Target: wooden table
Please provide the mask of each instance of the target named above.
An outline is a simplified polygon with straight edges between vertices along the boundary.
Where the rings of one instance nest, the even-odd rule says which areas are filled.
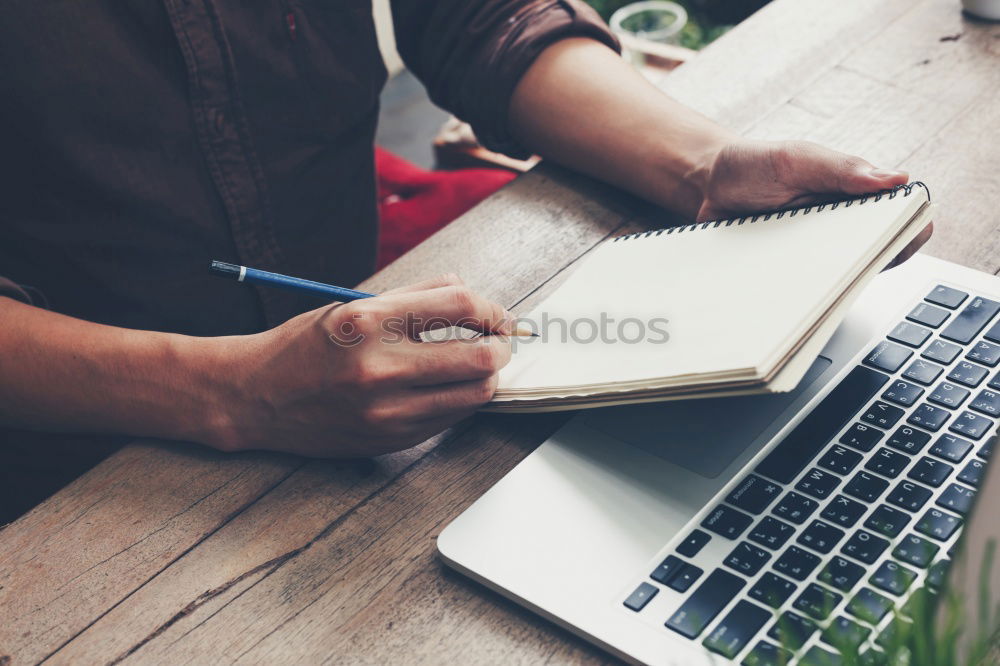
[[[37,662],[197,661],[391,663],[594,663],[610,661],[602,652],[444,568],[435,555],[435,537],[443,527],[549,435],[565,416],[479,417],[407,452],[359,463],[312,462],[271,454],[222,455],[193,446],[136,441],[0,533],[0,664]],[[938,208],[937,231],[926,251],[991,273],[1000,270],[1000,26],[962,18],[957,0],[777,0],[664,80],[664,88],[683,101],[754,137],[804,137],[865,156],[878,165],[903,167],[930,184]],[[474,288],[509,306],[528,307],[574,262],[609,235],[664,220],[630,197],[547,165],[511,185],[363,285],[378,290],[446,271],[459,271]]]

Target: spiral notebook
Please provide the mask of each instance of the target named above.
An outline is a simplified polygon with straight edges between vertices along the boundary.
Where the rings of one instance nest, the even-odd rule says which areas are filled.
[[[855,297],[930,221],[930,195],[921,182],[888,191],[830,203],[659,230],[610,239],[594,250],[553,294],[521,320],[540,334],[537,338],[515,338],[512,362],[502,371],[489,411],[552,411],[665,400],[789,391],[796,386],[837,327]]]

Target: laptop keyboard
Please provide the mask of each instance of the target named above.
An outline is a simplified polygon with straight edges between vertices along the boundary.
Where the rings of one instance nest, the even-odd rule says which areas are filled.
[[[892,612],[919,588],[934,593],[944,581],[949,557],[984,474],[1000,409],[1000,303],[939,284],[851,369],[817,406],[723,498],[624,601],[625,608],[640,614],[656,595],[668,590],[682,595],[665,621],[666,628],[703,645],[708,650],[748,666],[839,663],[836,646],[878,651],[879,642],[887,640]],[[727,544],[725,557],[704,557],[705,547],[713,541]]]

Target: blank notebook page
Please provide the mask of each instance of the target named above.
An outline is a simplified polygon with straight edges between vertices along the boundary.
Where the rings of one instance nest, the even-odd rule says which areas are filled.
[[[666,233],[621,238],[599,246],[552,296],[523,318],[539,326],[545,313],[551,321],[538,338],[514,340],[514,359],[500,374],[500,390],[612,386],[616,389],[686,383],[694,376],[707,381],[758,378],[772,371],[927,200],[922,196],[900,196],[770,218]],[[643,321],[645,334],[639,343],[618,339],[618,323],[625,319]],[[610,339],[589,341],[604,314],[615,322],[607,327]],[[640,327],[633,321],[621,330],[629,341],[639,337]],[[664,344],[662,335],[648,327],[652,319],[662,320],[656,327],[670,336]],[[576,336],[561,335],[575,321]],[[568,326],[552,323],[553,318],[564,320]]]

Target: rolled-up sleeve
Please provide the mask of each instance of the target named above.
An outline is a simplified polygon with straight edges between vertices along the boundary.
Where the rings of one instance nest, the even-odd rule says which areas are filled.
[[[472,125],[481,143],[490,149],[523,158],[527,153],[511,136],[508,126],[509,103],[517,83],[541,51],[556,41],[569,37],[591,37],[619,51],[618,43],[596,12],[580,0],[392,0],[397,43],[400,53],[408,67],[426,86],[433,101]]]
[[[30,304],[34,303],[31,295],[24,289],[9,279],[0,276],[0,296],[8,297]]]

